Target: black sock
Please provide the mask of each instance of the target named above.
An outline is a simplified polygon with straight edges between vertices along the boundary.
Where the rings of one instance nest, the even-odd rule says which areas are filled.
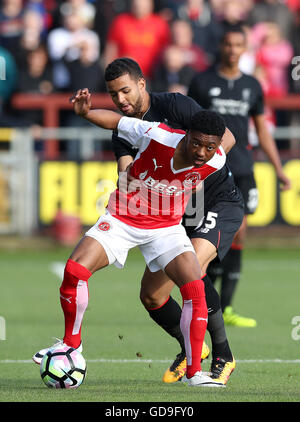
[[[233,358],[229,344],[227,338],[224,325],[223,316],[221,308],[218,311],[211,315],[208,315],[208,322],[207,329],[210,333],[212,345],[212,358],[221,357],[227,360],[232,360]]]
[[[179,344],[181,348],[183,353],[185,353],[184,338],[180,329],[181,308],[177,302],[170,296],[166,303],[160,307],[155,309],[147,309],[148,312],[151,318],[160,326],[170,335],[176,339]]]
[[[215,313],[221,307],[220,304],[220,300],[219,295],[212,282],[208,274],[206,274],[202,279],[204,283],[206,299],[207,306],[208,310],[208,314],[213,313]]]
[[[213,358],[220,357],[228,360],[232,360],[232,355],[227,338],[220,302],[219,296],[211,281],[209,276],[207,274],[202,280],[204,281],[205,287],[206,300],[208,309],[208,319],[207,330],[210,334],[212,346],[212,354]]]
[[[214,284],[217,278],[222,275],[223,271],[222,265],[221,265],[220,261],[216,258],[210,263],[209,264],[207,270],[207,274],[209,277],[212,283]]]
[[[221,305],[223,313],[226,307],[231,305],[236,288],[238,282],[240,278],[241,267],[242,249],[235,249],[231,248],[222,262],[223,270],[221,289]]]

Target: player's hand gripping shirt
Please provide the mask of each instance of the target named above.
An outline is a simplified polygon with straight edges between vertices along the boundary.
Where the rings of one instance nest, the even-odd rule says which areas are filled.
[[[128,224],[139,228],[150,229],[166,227],[179,224],[190,196],[199,183],[207,177],[224,166],[226,159],[225,151],[220,147],[211,159],[201,167],[191,167],[175,170],[173,166],[173,158],[176,147],[185,135],[185,131],[172,129],[164,124],[156,122],[148,122],[133,118],[122,117],[118,126],[119,136],[125,139],[139,149],[129,173],[139,181],[139,190],[133,192],[119,188],[111,194],[107,208],[113,216]]]

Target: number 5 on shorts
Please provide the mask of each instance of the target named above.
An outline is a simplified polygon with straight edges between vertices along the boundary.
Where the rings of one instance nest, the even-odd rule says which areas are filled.
[[[218,213],[212,212],[208,212],[207,214],[205,227],[209,229],[211,229],[215,228],[216,224],[216,220],[218,216]]]

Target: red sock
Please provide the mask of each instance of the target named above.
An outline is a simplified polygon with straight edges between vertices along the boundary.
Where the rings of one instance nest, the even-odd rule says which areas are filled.
[[[201,371],[201,360],[202,348],[207,325],[207,319],[208,315],[204,288],[204,284],[202,280],[196,280],[188,283],[181,287],[180,290],[183,300],[183,305],[180,326],[185,341],[185,345],[187,360],[187,377],[191,378],[197,371]]]
[[[63,309],[65,321],[65,333],[63,341],[69,346],[76,348],[81,344],[81,327],[83,316],[88,304],[88,280],[92,273],[80,264],[70,259],[66,263],[64,274],[64,278],[60,290],[60,300],[62,309]]]

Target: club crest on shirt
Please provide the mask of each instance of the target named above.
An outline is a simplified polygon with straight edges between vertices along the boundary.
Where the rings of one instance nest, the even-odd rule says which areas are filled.
[[[242,92],[242,97],[244,101],[249,101],[250,96],[251,92],[251,90],[249,89],[243,89]]]
[[[212,87],[209,91],[209,95],[212,96],[219,96],[221,93],[221,88],[219,87]]]
[[[99,229],[103,231],[107,231],[110,230],[111,226],[112,225],[108,222],[102,221],[104,222],[101,222],[98,226]]]
[[[186,187],[192,187],[196,186],[201,179],[201,177],[199,173],[197,172],[193,172],[186,175],[184,182],[183,180],[183,185]]]

